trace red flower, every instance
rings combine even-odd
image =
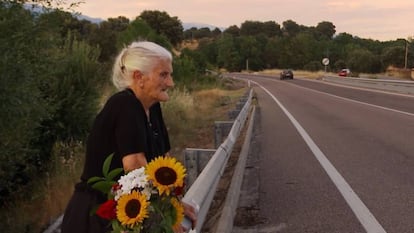
[[[120,189],[121,189],[122,186],[120,184],[116,183],[113,185],[112,186],[112,191],[114,192]]]
[[[109,220],[115,219],[116,217],[116,206],[117,202],[116,201],[111,199],[100,205],[96,212],[96,214],[102,218]]]
[[[176,187],[174,190],[174,194],[177,196],[179,196],[183,194],[184,192],[184,185],[180,187]]]
[[[122,186],[120,184],[116,183],[113,185],[112,184],[111,190],[111,194],[115,196],[117,191],[121,189]]]

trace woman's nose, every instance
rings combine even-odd
[[[166,85],[169,87],[174,87],[175,83],[174,85],[173,77],[170,75],[166,80]]]

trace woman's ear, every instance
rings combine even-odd
[[[137,70],[135,71],[134,71],[133,75],[133,79],[137,81],[141,80],[142,76],[143,76],[141,72],[142,71]]]
[[[143,88],[144,84],[144,80],[143,77],[144,77],[142,72],[138,70],[137,70],[133,72],[133,83],[137,84],[140,88]]]

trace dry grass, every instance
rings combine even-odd
[[[78,143],[72,143],[70,144],[57,144],[54,149],[52,164],[53,169],[44,177],[39,179],[34,186],[34,190],[23,199],[10,203],[7,207],[0,211],[0,226],[1,232],[13,233],[15,232],[38,233],[43,231],[45,227],[62,214],[73,191],[73,186],[79,179],[83,163],[84,147]],[[173,90],[170,94],[171,100],[163,104],[164,117],[170,134],[171,144],[173,147],[172,152],[178,159],[182,159],[182,152],[187,147],[210,148],[214,148],[214,121],[223,120],[228,120],[228,112],[234,108],[236,103],[244,93],[243,85],[239,85],[238,87],[232,90],[211,89],[190,93],[186,90]],[[102,99],[107,99],[106,95]]]
[[[179,160],[182,160],[182,153],[185,148],[199,148],[210,149],[214,147],[214,121],[228,120],[228,112],[235,107],[236,103],[244,93],[244,89],[230,90],[215,89],[198,91],[191,94],[185,91],[175,91],[170,94],[170,101],[163,104],[164,113],[164,117],[169,131],[172,148],[172,154],[176,156]]]
[[[78,143],[73,143],[69,144],[56,144],[54,150],[53,155],[51,160],[53,169],[44,176],[35,181],[33,185],[33,191],[29,194],[20,199],[11,202],[4,208],[0,212],[0,229],[4,232],[10,233],[35,232],[41,232],[47,225],[61,214],[64,210],[68,200],[73,191],[73,185],[79,178],[83,155],[83,146]]]

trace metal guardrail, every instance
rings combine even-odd
[[[414,94],[414,81],[397,80],[379,79],[356,78],[348,77],[342,77],[327,76],[323,77],[324,82],[325,81],[342,84],[368,88],[380,90],[389,91],[406,94]]]
[[[195,229],[190,231],[192,233],[200,232],[216,191],[218,183],[226,167],[228,159],[232,153],[233,147],[244,125],[250,111],[251,101],[252,103],[253,90],[251,90],[244,106],[235,120],[227,138],[224,141],[218,148],[203,170],[191,186],[185,195],[182,201],[189,203],[195,203],[200,207],[198,215],[197,224]]]
[[[255,106],[252,107],[251,118],[250,116],[248,127],[242,148],[240,152],[238,160],[232,176],[231,182],[226,197],[220,217],[218,221],[217,226],[215,230],[216,233],[229,233],[233,231],[234,219],[237,213],[237,209],[243,180],[246,166],[247,158],[249,154],[250,150],[250,142],[252,138],[253,131],[255,118],[256,110]]]

